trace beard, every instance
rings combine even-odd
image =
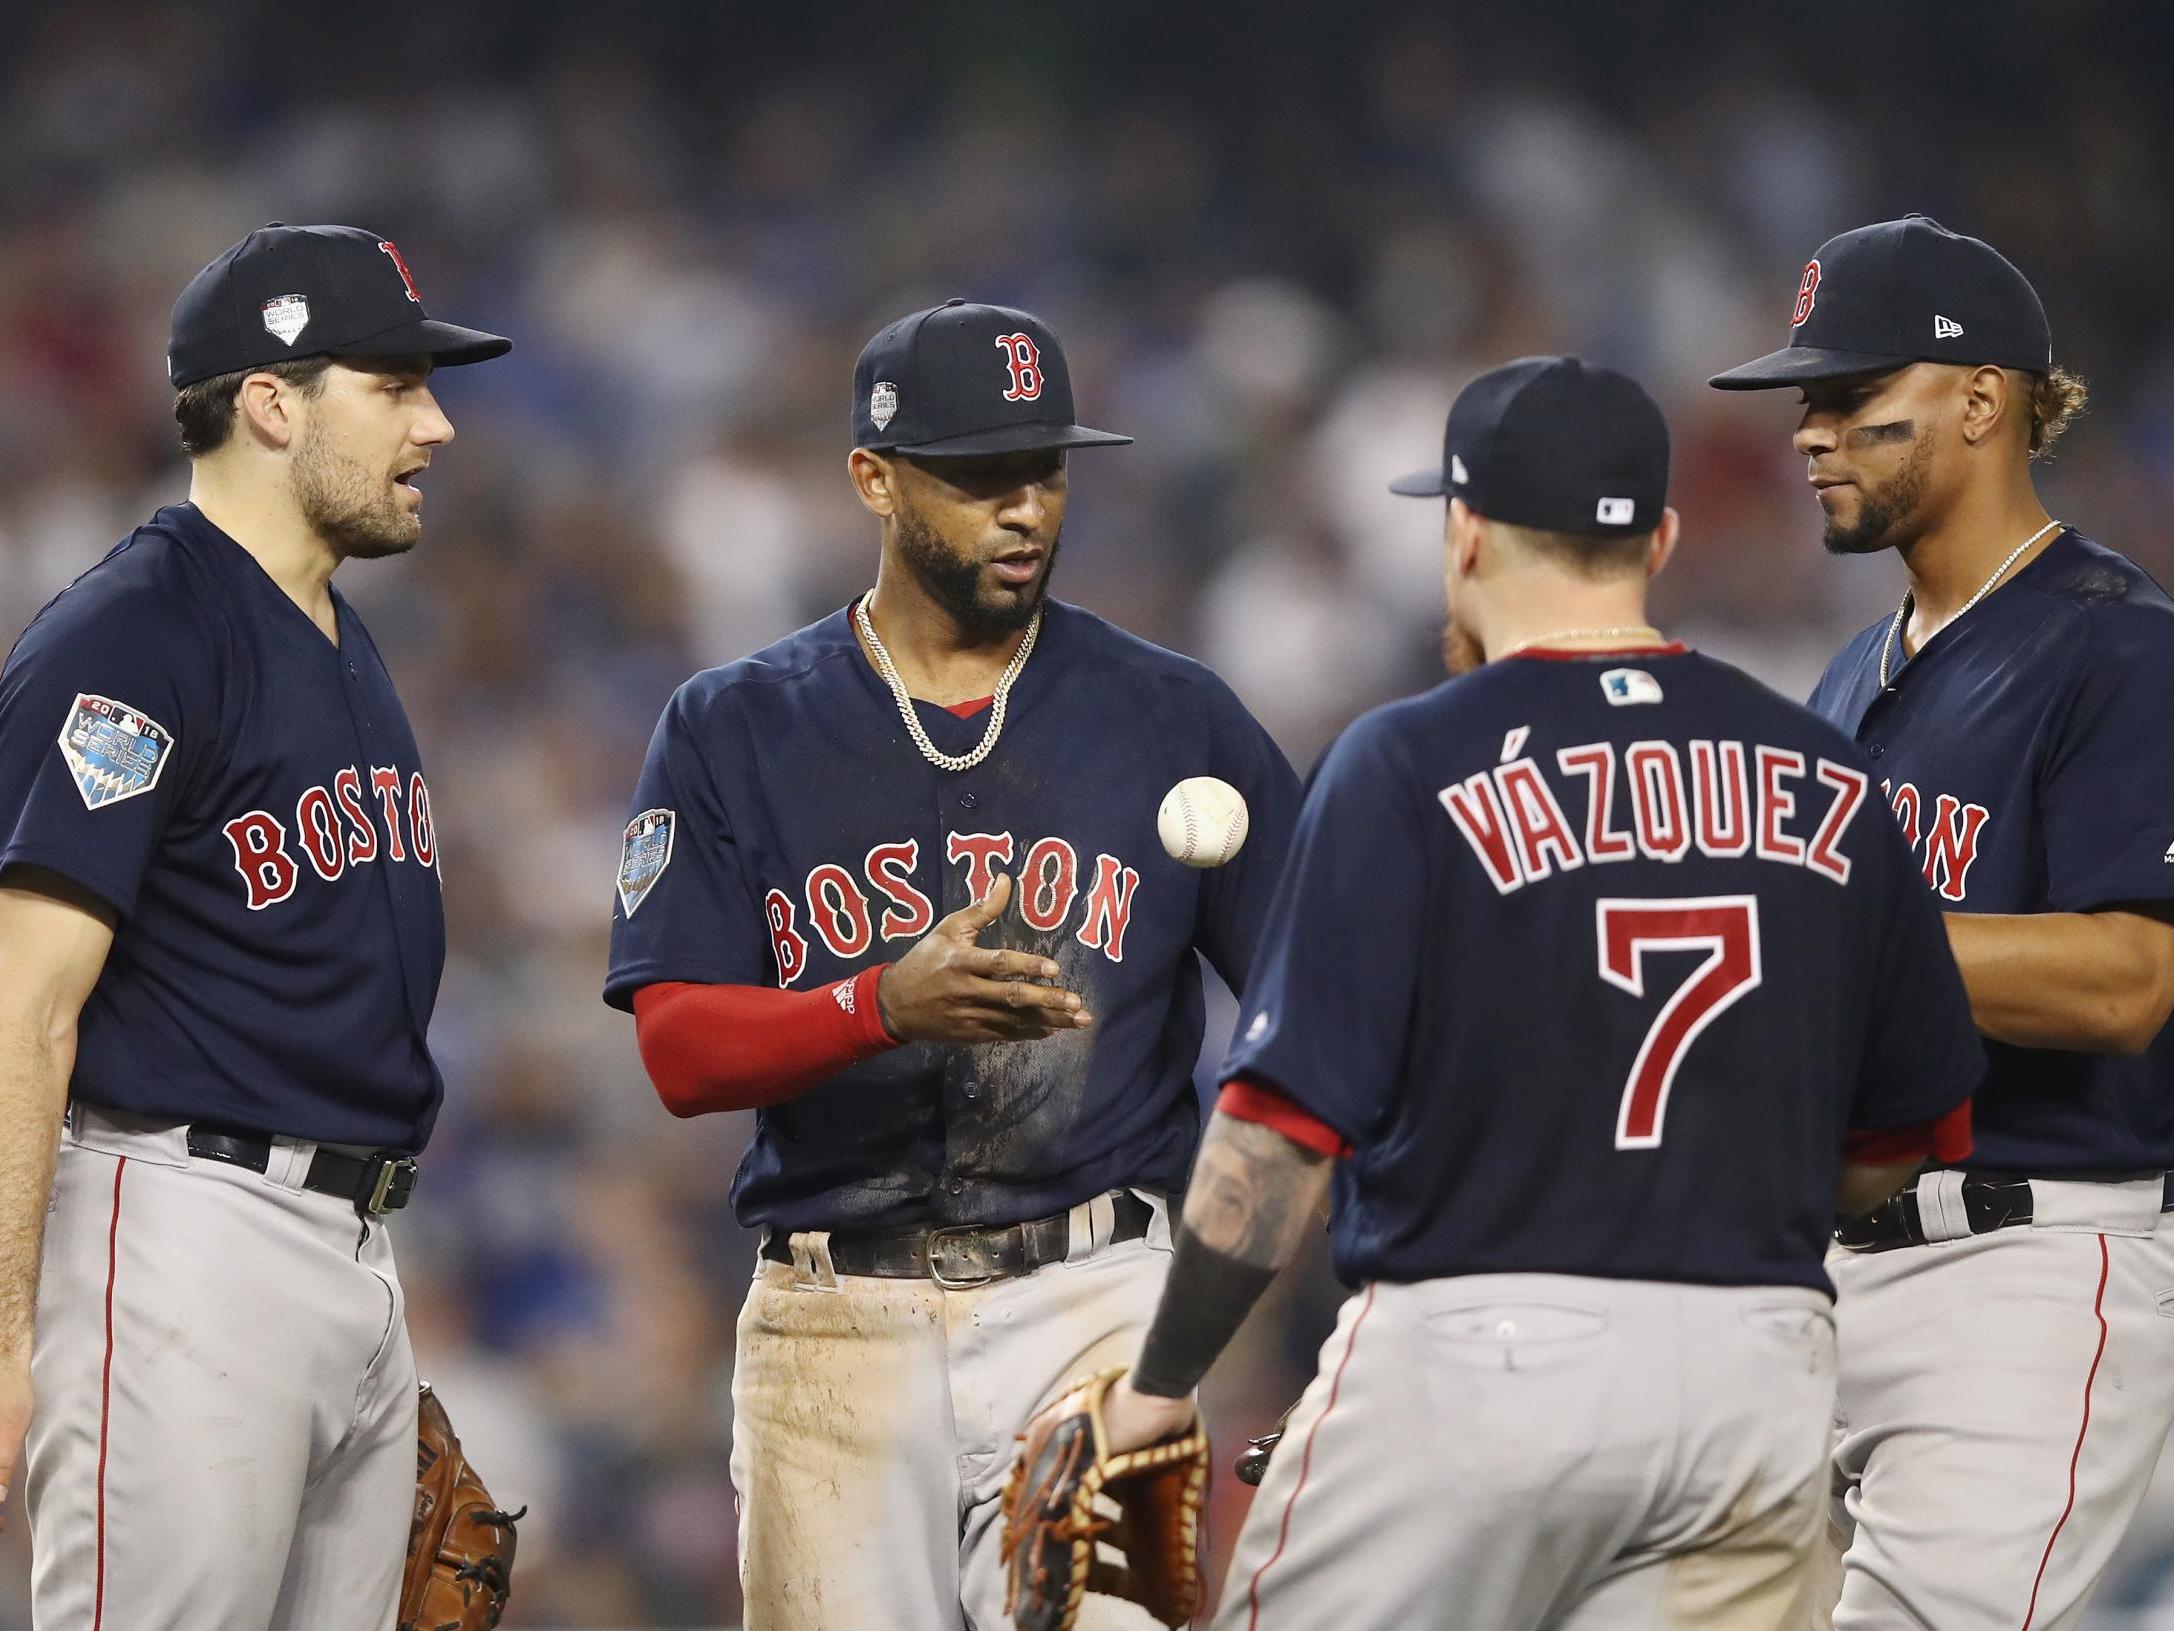
[[[1486,664],[1486,654],[1478,639],[1452,616],[1445,624],[1441,640],[1442,655],[1446,669],[1453,677],[1469,673]]]
[[[990,644],[1024,630],[1046,599],[1049,578],[1057,557],[1060,539],[1051,538],[1037,577],[1028,585],[984,593],[982,583],[984,564],[956,554],[924,518],[910,510],[901,510],[896,535],[901,559],[930,598],[950,614],[968,641]]]
[[[1846,526],[1830,516],[1822,537],[1823,548],[1833,556],[1873,554],[1903,542],[1921,504],[1926,489],[1932,453],[1930,435],[1919,435],[1900,470],[1877,490],[1860,489],[1860,509],[1855,523]]]
[[[340,559],[374,559],[405,553],[420,539],[421,517],[402,508],[390,476],[374,473],[358,460],[336,448],[322,425],[312,422],[296,448],[289,479],[303,518]]]

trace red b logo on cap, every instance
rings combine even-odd
[[[1005,351],[1010,382],[1009,387],[1003,394],[1006,401],[1032,401],[1038,399],[1043,389],[1043,375],[1039,367],[1038,347],[1026,333],[1014,333],[997,337],[995,344]]]
[[[397,269],[405,287],[407,298],[412,302],[420,304],[420,296],[409,268],[397,246],[389,241],[379,241],[376,248],[388,255]]]
[[[1815,258],[1808,263],[1801,277],[1791,325],[1792,329],[1799,327],[1807,320],[1813,309],[1821,276],[1820,262]]]

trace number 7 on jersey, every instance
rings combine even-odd
[[[1636,997],[1645,996],[1645,953],[1703,951],[1706,955],[1667,999],[1649,1027],[1623,1089],[1615,1141],[1617,1149],[1655,1148],[1661,1143],[1668,1098],[1685,1052],[1713,1020],[1762,982],[1757,897],[1750,895],[1663,899],[1602,898],[1595,904],[1600,974],[1603,979]]]

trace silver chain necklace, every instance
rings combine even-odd
[[[954,773],[972,769],[987,757],[1000,739],[1006,718],[1008,694],[1035,645],[1042,618],[1042,608],[1037,607],[1018,648],[994,687],[990,721],[978,746],[966,755],[946,755],[937,749],[922,726],[910,696],[888,652],[876,632],[867,609],[868,594],[855,602],[854,619],[872,654],[877,668],[889,687],[908,732],[923,756],[936,768]]]
[[[1661,632],[1651,625],[1631,625],[1556,630],[1518,642],[1504,649],[1498,657],[1505,658],[1531,648],[1547,646],[1559,641],[1588,639],[1648,637],[1657,642],[1661,639]]]
[[[1939,633],[1958,620],[1992,591],[2023,553],[2048,534],[2059,529],[2062,524],[2057,520],[2052,520],[2021,543],[2004,559],[1979,589],[1937,630],[1920,644],[1920,651]],[[1906,589],[1883,642],[1878,682],[1883,691],[1889,687],[1891,662],[1895,647],[1914,602],[1913,592]]]

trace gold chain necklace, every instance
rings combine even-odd
[[[867,609],[868,594],[854,603],[855,622],[890,690],[909,733],[922,755],[935,767],[954,773],[972,769],[987,757],[999,740],[1006,720],[1008,693],[1035,645],[1042,618],[1042,608],[1038,606],[1018,648],[995,686],[989,723],[980,744],[966,755],[946,755],[937,749],[922,726],[910,696],[884,644],[877,635]]]
[[[1979,589],[1944,623],[1921,643],[1920,650],[1934,637],[1967,613],[1995,587],[2024,552],[2041,539],[2061,526],[2059,520],[2053,520],[2027,538],[2008,555]],[[1914,601],[1913,592],[1906,589],[1883,643],[1879,674],[1880,687],[1883,691],[1889,687],[1891,660],[1895,646]]]

